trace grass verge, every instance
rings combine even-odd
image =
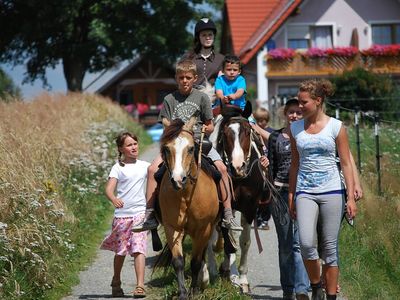
[[[98,246],[113,210],[103,195],[103,187],[109,171],[117,155],[113,139],[119,131],[130,130],[137,134],[143,146],[151,142],[141,127],[136,123],[117,105],[108,100],[90,95],[72,94],[66,96],[45,94],[30,103],[18,102],[0,103],[0,157],[4,158],[0,172],[0,299],[58,299],[68,291],[78,280],[77,273],[89,260]]]
[[[400,167],[400,132],[399,128],[383,126],[380,132],[380,147],[382,156],[381,162],[383,194],[379,195],[377,191],[377,174],[375,162],[375,139],[372,128],[366,127],[361,129],[361,138],[362,144],[361,151],[363,187],[365,194],[358,206],[360,212],[355,220],[355,227],[351,228],[345,224],[340,236],[341,282],[345,295],[350,299],[400,299],[400,254],[399,250],[400,246],[400,183],[398,179]],[[355,141],[353,129],[350,133],[351,140]]]

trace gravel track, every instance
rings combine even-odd
[[[249,252],[249,270],[248,277],[250,284],[252,299],[282,299],[282,292],[279,280],[278,252],[277,239],[272,218],[269,223],[271,230],[259,230],[260,237],[263,247],[263,252],[259,255],[253,229],[251,233],[252,242]],[[111,289],[110,284],[112,277],[112,268],[114,255],[111,251],[98,250],[95,258],[90,266],[79,274],[80,283],[74,287],[70,295],[61,299],[63,300],[90,299],[107,299],[111,298]],[[133,259],[127,256],[122,272],[122,287],[126,294],[124,298],[112,298],[119,299],[133,298],[129,292],[133,291],[136,281],[133,266]],[[153,264],[155,260],[156,253],[152,251],[151,240],[151,236],[149,236],[148,253],[146,260],[146,275],[145,284],[149,283]],[[141,155],[141,159],[151,162],[158,152],[158,144],[153,144]],[[154,295],[148,286],[146,299],[163,299],[163,295]],[[337,299],[345,299],[340,297]]]

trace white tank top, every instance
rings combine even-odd
[[[342,122],[336,119],[331,117],[327,124],[319,133],[313,134],[307,133],[304,128],[304,119],[291,123],[291,132],[296,141],[296,144],[299,155],[299,168],[297,180],[296,192],[317,193],[317,194],[342,190],[343,188],[341,182],[339,171],[336,160],[336,139],[342,126]]]

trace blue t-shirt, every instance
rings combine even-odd
[[[229,96],[227,95],[234,94],[238,89],[242,89],[245,91],[244,92],[243,96],[238,99],[230,101],[230,104],[235,105],[239,107],[243,110],[245,106],[246,102],[245,97],[244,97],[246,93],[246,82],[243,76],[239,75],[233,80],[228,80],[223,74],[216,79],[215,85],[215,89],[218,90],[222,90],[224,96]]]

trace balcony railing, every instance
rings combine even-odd
[[[331,55],[327,57],[307,57],[298,53],[296,53],[293,58],[283,59],[268,59],[267,64],[268,68],[267,73],[267,77],[282,77],[305,76],[337,75],[342,73],[343,71],[350,70],[356,67],[360,67],[373,72],[380,73],[400,74],[400,56],[372,56],[359,53],[351,57]]]

